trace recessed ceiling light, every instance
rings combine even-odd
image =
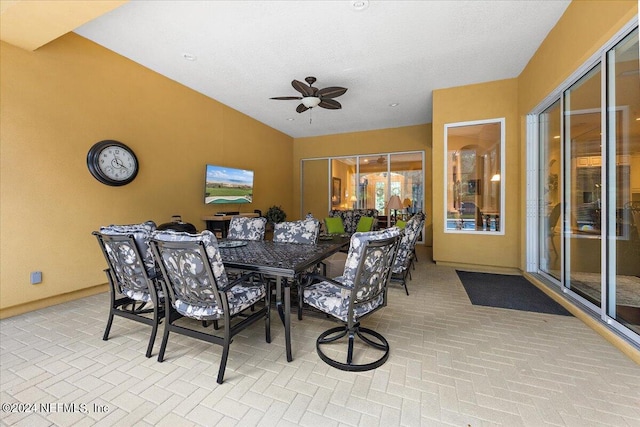
[[[293,121],[296,119],[292,118],[288,118],[285,120],[289,121]]]
[[[366,9],[369,5],[369,1],[367,0],[351,0],[351,5],[354,10],[359,11]]]
[[[392,103],[388,105],[391,107],[396,107],[400,104],[398,103]]]
[[[195,61],[197,60],[197,56],[194,55],[189,53],[183,53],[183,55],[182,55],[185,60],[191,61]]]

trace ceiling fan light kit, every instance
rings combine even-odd
[[[292,86],[296,91],[300,92],[301,96],[293,96],[273,97],[269,99],[278,100],[300,100],[301,102],[296,108],[297,113],[301,113],[315,107],[319,107],[327,109],[342,109],[341,104],[333,98],[343,95],[347,90],[347,88],[339,87],[330,87],[319,89],[313,86],[316,81],[315,77],[310,76],[305,78],[306,84],[297,80],[291,82]]]
[[[303,98],[302,99],[302,103],[305,107],[310,108],[311,108],[315,107],[319,105],[321,101],[320,98],[316,97],[305,97]]]

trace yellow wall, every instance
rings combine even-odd
[[[520,157],[519,152],[519,122],[517,114],[517,79],[508,79],[499,81],[454,88],[435,90],[433,96],[433,204],[435,208],[433,214],[433,258],[437,263],[466,266],[476,269],[506,270],[517,269],[519,265],[520,228],[522,223],[519,201]],[[505,160],[506,170],[501,171],[505,193],[505,211],[501,218],[501,227],[505,230],[504,235],[493,235],[485,233],[471,234],[444,233],[444,190],[445,182],[444,124],[450,123],[500,118],[505,118]]]
[[[328,199],[329,189],[329,174],[328,161],[325,159],[317,159],[319,160],[307,161],[304,164],[304,169],[303,173],[314,178],[305,180],[303,185],[302,192],[304,199],[302,213],[306,214],[310,213],[316,218],[322,221],[330,209]],[[299,216],[294,205],[292,213],[292,217]],[[298,194],[295,190],[294,193]]]
[[[170,220],[171,215],[178,214],[201,230],[205,225],[201,218],[218,210],[264,211],[272,204],[282,205],[285,211],[291,211],[293,190],[290,172],[292,161],[292,138],[105,49],[72,32],[33,52],[26,51],[3,42],[0,46],[0,142],[0,255],[0,313],[2,317],[38,306],[15,306],[72,292],[91,289],[106,282],[103,270],[106,264],[91,232],[106,224],[139,222],[150,218],[159,224]],[[122,187],[107,187],[89,175],[86,163],[87,152],[94,143],[104,139],[120,140],[130,146],[139,158],[140,171],[134,182]],[[254,169],[255,173],[254,203],[247,205],[227,205],[217,208],[203,205],[205,163]],[[30,271],[43,271],[43,284],[29,285]]]
[[[427,216],[425,224],[426,229],[425,244],[431,246],[432,210],[432,201],[430,192],[431,186],[431,169],[430,171],[432,146],[431,133],[431,124],[422,125],[358,132],[295,139],[293,147],[293,162],[294,168],[292,177],[294,181],[293,188],[300,188],[300,160],[308,158],[347,156],[362,154],[373,154],[391,152],[414,151],[425,151],[425,212]],[[293,205],[296,213],[299,212],[300,196],[296,192],[293,196]],[[343,179],[343,194],[345,184]]]
[[[256,176],[255,201],[252,205],[227,205],[224,210],[265,210],[272,205],[281,205],[291,220],[300,215],[300,159],[417,150],[426,152],[425,176],[427,225],[426,243],[434,246],[434,258],[443,263],[470,264],[479,268],[524,268],[525,190],[524,117],[637,13],[637,1],[578,1],[574,1],[517,79],[434,91],[434,126],[429,125],[293,139],[71,33],[58,39],[31,53],[4,43],[0,45],[0,318],[35,306],[29,302],[48,300],[47,305],[80,295],[65,296],[71,292],[92,292],[104,282],[104,261],[90,232],[103,224],[139,222],[150,218],[161,224],[177,213],[202,230],[201,216],[215,211],[202,203],[204,163],[253,168]],[[443,224],[443,123],[505,116],[507,129],[506,236],[444,235],[441,225],[432,230],[432,223]],[[86,152],[92,144],[103,139],[116,139],[131,145],[140,159],[141,171],[133,183],[123,187],[105,187],[90,176],[86,166]],[[29,285],[29,272],[43,270],[44,283]]]
[[[638,0],[615,1],[611,0],[599,1],[578,0],[571,3],[561,18],[538,49],[518,78],[519,111],[522,115],[526,114],[562,83],[599,49],[638,13]]]

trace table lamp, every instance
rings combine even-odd
[[[394,222],[396,218],[397,220],[397,210],[399,209],[403,209],[402,203],[400,198],[396,195],[394,195],[390,197],[390,198],[387,205],[387,209],[391,210],[392,208],[394,211]]]
[[[410,214],[412,213],[410,209],[412,205],[412,202],[410,198],[406,198],[403,200],[403,204],[406,209],[407,209],[407,213]]]
[[[350,197],[350,201],[352,202],[352,204],[354,210],[357,209],[357,199],[355,195],[353,195]]]

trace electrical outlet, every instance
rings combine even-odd
[[[42,272],[38,271],[33,271],[35,272],[31,272],[31,284],[38,284],[42,282]]]

